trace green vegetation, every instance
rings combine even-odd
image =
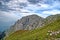
[[[60,29],[60,19],[58,19],[53,22],[49,24],[47,22],[47,25],[43,27],[32,30],[29,31],[25,30],[26,31],[22,30],[21,32],[21,30],[16,32],[12,34],[8,37],[6,37],[6,40],[54,40],[58,38],[60,38],[60,32],[59,34],[50,36],[49,33],[47,36],[48,31],[59,31]]]

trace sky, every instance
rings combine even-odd
[[[12,25],[19,19],[24,16],[35,14],[40,16],[44,18],[45,18],[50,15],[60,14],[60,0],[0,0],[0,31],[3,30],[7,29],[8,28]]]

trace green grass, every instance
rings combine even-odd
[[[47,34],[49,30],[54,31],[60,30],[60,19],[58,20],[57,20],[49,24],[47,23],[49,25],[47,25],[43,27],[32,30],[28,31],[23,31],[25,30],[21,31],[18,31],[10,35],[8,36],[10,37],[6,37],[6,40],[47,40],[45,39],[50,40],[48,39],[53,40],[54,40],[56,38],[60,38],[60,34],[58,34],[58,35],[54,37],[54,36],[47,35]],[[53,37],[54,39],[52,39]]]

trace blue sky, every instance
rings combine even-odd
[[[4,30],[10,27],[7,26],[12,26],[10,25],[14,24],[14,22],[21,18],[21,17],[29,15],[36,14],[40,16],[45,18],[50,15],[60,14],[60,0],[0,0],[0,30],[5,29]],[[6,28],[4,28],[4,27],[5,27]]]

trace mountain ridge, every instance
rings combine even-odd
[[[7,36],[6,40],[60,40],[60,32],[57,31],[60,31],[60,18],[55,20],[52,22],[46,24],[48,25],[46,25],[43,27],[42,27],[32,30],[21,33],[20,35],[19,31],[17,35],[16,36],[16,32],[12,34],[8,37]],[[21,32],[21,31],[20,30],[20,32]],[[57,34],[57,32],[58,32],[58,33]],[[12,39],[12,37],[13,37],[13,38]]]
[[[46,23],[50,24],[49,23],[53,22],[53,21],[58,19],[58,17],[60,17],[60,15],[58,13],[57,15],[53,15],[46,17],[48,18],[43,18],[37,15],[31,15],[23,17],[19,20],[12,26],[10,28],[7,32],[6,34],[12,33],[19,30],[31,30],[42,27],[46,25],[48,24]],[[59,19],[60,19],[60,18],[59,18]]]

